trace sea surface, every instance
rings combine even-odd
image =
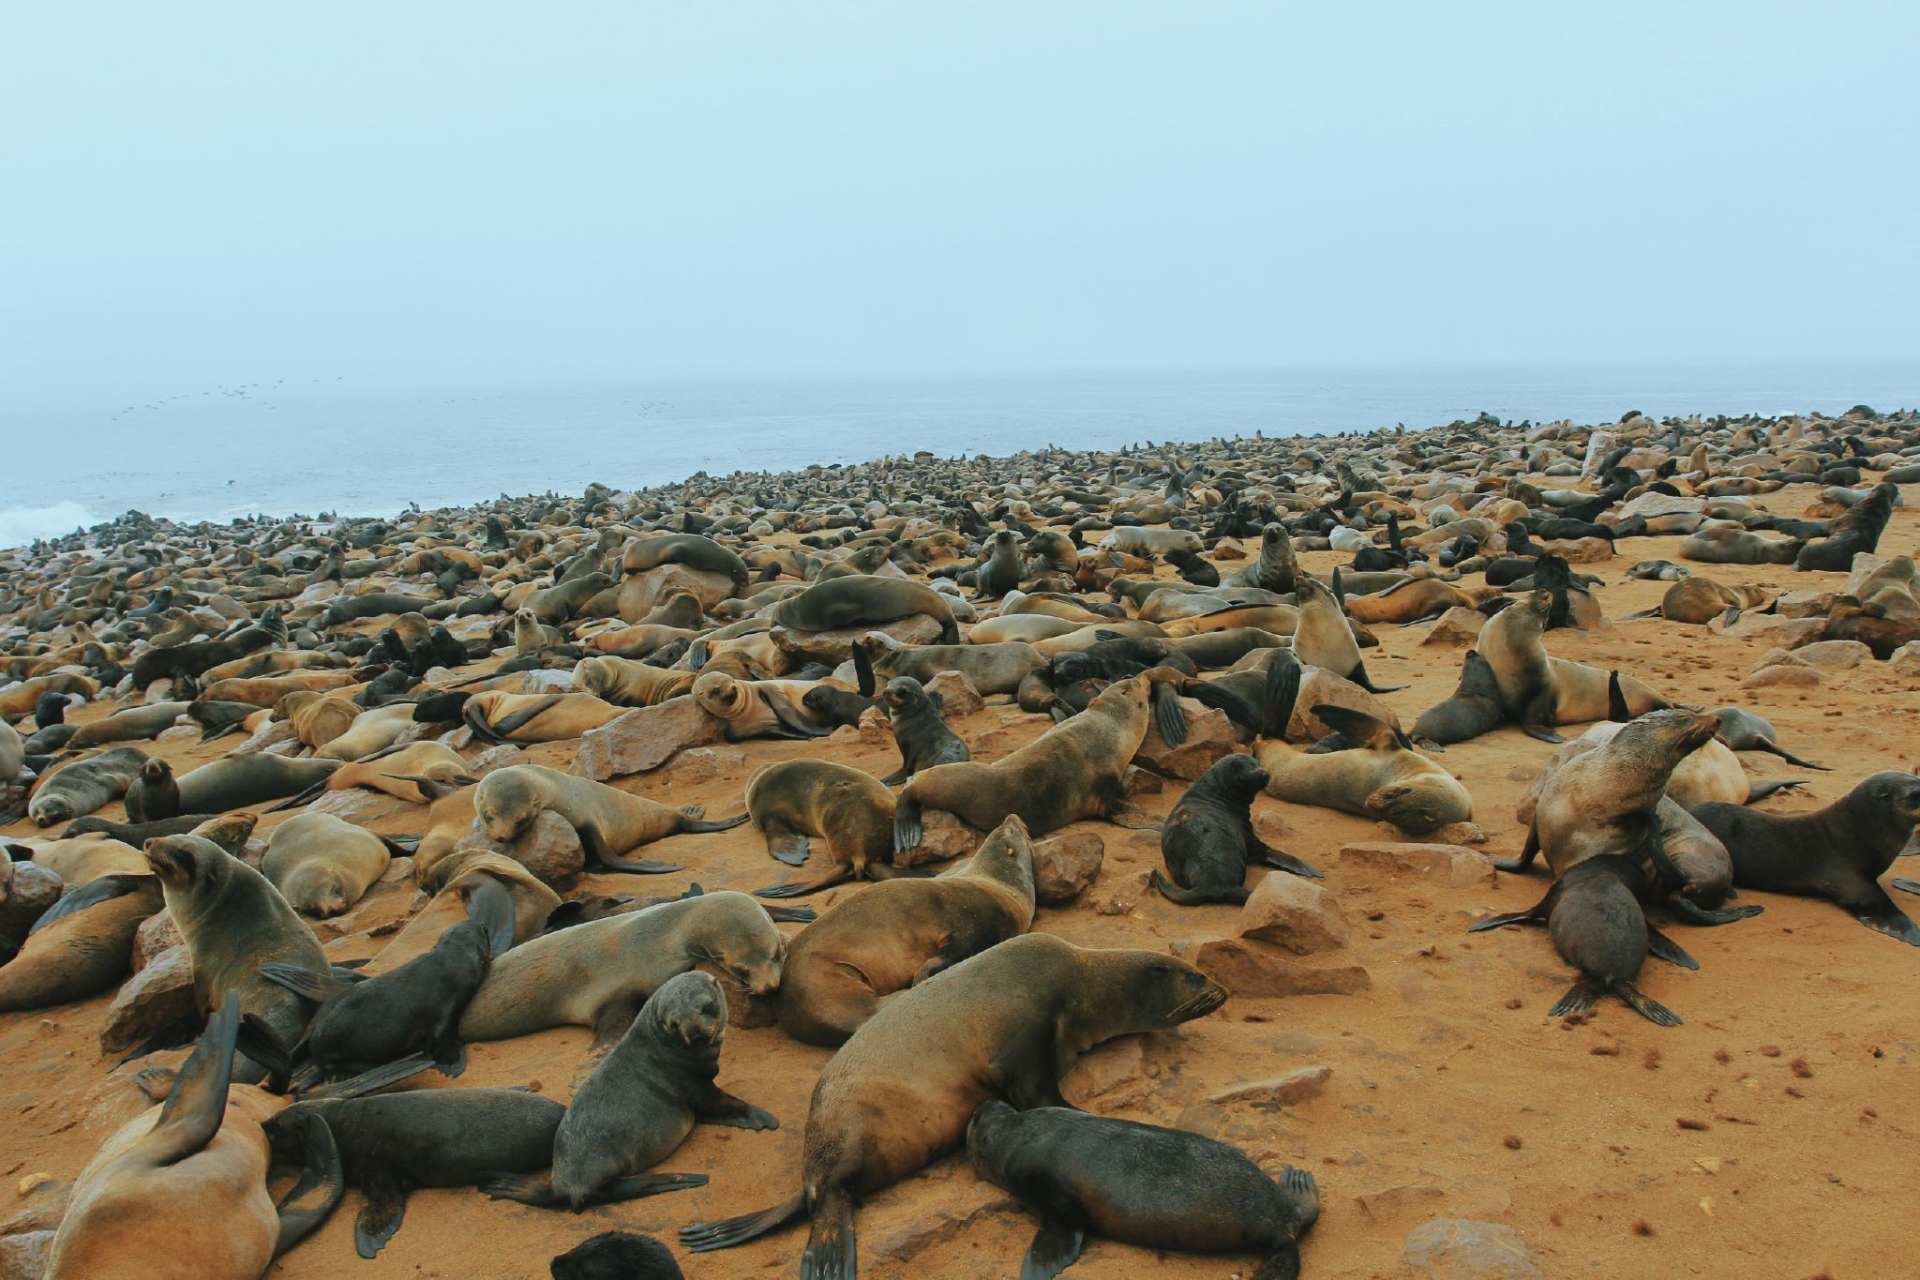
[[[1437,425],[1485,411],[1506,419],[1611,421],[1636,408],[1648,414],[1842,412],[1858,402],[1883,410],[1920,404],[1920,361],[1893,364],[1609,365],[1282,369],[1271,371],[765,381],[394,392],[356,391],[341,383],[266,381],[177,393],[156,400],[91,409],[0,410],[11,505],[0,505],[0,547],[66,532],[134,509],[179,520],[226,520],[255,513],[389,515],[413,503],[428,508],[538,492],[578,493],[595,480],[619,489],[680,480],[698,471],[781,470],[911,452],[1006,454],[1049,444],[1086,449],[1254,433],[1307,434]]]

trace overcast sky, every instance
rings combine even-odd
[[[661,2],[154,5],[141,3],[15,5],[1,50],[0,398],[46,407],[281,378],[363,388],[767,376],[1520,361],[1886,359],[1920,352],[1920,97],[1912,82],[1920,6],[1899,4],[1362,4]]]

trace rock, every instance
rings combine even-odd
[[[1486,621],[1485,616],[1472,609],[1461,606],[1454,606],[1446,611],[1433,625],[1421,643],[1425,646],[1470,647],[1476,642],[1480,630]]]
[[[1347,943],[1350,930],[1332,894],[1314,880],[1282,872],[1270,872],[1261,879],[1241,909],[1241,936],[1274,944],[1295,955],[1307,955],[1343,948]]]
[[[1482,853],[1453,844],[1425,843],[1362,842],[1343,845],[1338,853],[1343,864],[1393,875],[1443,876],[1451,886],[1466,887],[1495,882],[1497,874],[1490,860]]]
[[[1825,671],[1839,671],[1851,669],[1872,658],[1872,650],[1865,644],[1857,640],[1836,639],[1819,641],[1802,646],[1794,651],[1794,656],[1801,662]]]
[[[267,723],[230,751],[231,756],[267,752],[283,752],[291,745],[299,745],[297,734],[291,721],[281,720]]]
[[[407,801],[376,791],[355,787],[334,791],[324,791],[307,806],[305,812],[330,814],[348,822],[363,826],[406,811],[412,807]]]
[[[1247,550],[1238,540],[1231,538],[1223,538],[1218,541],[1210,554],[1214,561],[1238,561],[1247,558]]]
[[[1208,1101],[1221,1106],[1243,1103],[1259,1105],[1296,1105],[1319,1096],[1331,1075],[1331,1068],[1324,1065],[1313,1065],[1296,1069],[1280,1076],[1236,1085],[1210,1096]]]
[[[1101,836],[1094,832],[1080,831],[1053,836],[1033,843],[1033,859],[1036,899],[1043,906],[1058,906],[1074,900],[1097,879],[1104,860],[1105,845]]]
[[[56,1233],[52,1230],[40,1230],[0,1237],[0,1280],[41,1280],[49,1265],[51,1248]]]
[[[1417,1276],[1432,1280],[1532,1280],[1543,1275],[1521,1236],[1511,1228],[1495,1223],[1449,1218],[1435,1218],[1416,1226],[1407,1236],[1401,1261]]]
[[[387,868],[380,878],[379,883],[399,883],[411,880],[415,861],[409,856],[391,857]]]
[[[1638,516],[1650,519],[1659,516],[1684,513],[1704,513],[1706,505],[1705,499],[1700,497],[1664,494],[1650,489],[1619,508],[1616,514],[1622,520]]]
[[[1297,962],[1279,948],[1251,940],[1236,938],[1207,941],[1193,950],[1192,964],[1237,996],[1258,997],[1355,993],[1371,986],[1368,971],[1358,966],[1317,967]]]
[[[1164,788],[1164,782],[1159,776],[1130,764],[1123,775],[1123,786],[1125,793],[1129,798],[1144,795],[1160,794]]]
[[[685,750],[674,764],[674,779],[690,782],[708,781],[724,773],[744,768],[746,760],[744,753],[737,750],[719,750],[703,747]]]
[[[1872,553],[1864,552],[1856,552],[1851,563],[1845,594],[1857,596],[1867,579],[1886,565],[1886,560]]]
[[[165,952],[183,943],[184,939],[167,909],[163,908],[143,922],[136,931],[132,953],[132,969],[136,974]]]
[[[197,739],[203,731],[198,725],[175,725],[161,731],[156,737],[156,741],[179,741],[189,739]]]
[[[1889,657],[1889,670],[1896,675],[1908,678],[1920,678],[1920,640],[1906,642]]]
[[[174,946],[156,957],[120,987],[110,1005],[100,1035],[102,1054],[109,1056],[125,1053],[166,1029],[195,1022],[200,1012],[194,995],[192,958],[186,946]]]
[[[1179,747],[1169,747],[1160,733],[1157,723],[1151,723],[1135,757],[1158,772],[1189,781],[1196,780],[1221,758],[1240,749],[1243,731],[1223,712],[1186,698],[1177,700],[1186,713],[1188,724],[1187,738]]]
[[[885,746],[893,743],[891,720],[882,709],[876,705],[862,712],[857,728],[857,735],[862,742],[872,746]]]
[[[1392,725],[1399,725],[1397,715],[1384,701],[1353,683],[1321,668],[1306,665],[1302,670],[1300,689],[1284,738],[1290,742],[1313,742],[1333,731],[1310,712],[1313,705],[1326,704],[1356,710]]]
[[[882,631],[904,645],[922,645],[936,642],[941,634],[941,624],[929,615],[916,614],[882,625],[866,625],[827,631],[807,632],[776,626],[769,633],[773,643],[784,652],[795,658],[835,665],[850,659],[852,643],[873,631]]]
[[[676,562],[656,566],[625,578],[616,589],[615,602],[618,615],[625,623],[638,623],[661,602],[682,591],[691,592],[699,601],[704,612],[734,594],[733,582],[727,575],[696,569]]]
[[[17,1186],[17,1196],[26,1203],[24,1207],[0,1224],[0,1238],[57,1229],[71,1199],[72,1183],[60,1181],[43,1172],[37,1172],[21,1179]]]
[[[914,1261],[927,1250],[957,1238],[985,1216],[1002,1213],[1017,1214],[1021,1208],[1016,1200],[990,1183],[964,1176],[956,1178],[898,1220],[898,1226],[874,1232],[860,1241],[860,1256],[864,1268],[873,1259],[882,1275],[919,1275],[929,1273]],[[924,1174],[915,1181],[925,1183],[929,1178]]]
[[[942,718],[953,719],[970,715],[984,708],[984,698],[967,676],[957,671],[945,671],[937,675],[925,686],[928,693],[940,698]]]
[[[438,736],[437,741],[456,752],[465,750],[474,744],[475,738],[471,728],[463,725]]]
[[[1775,612],[1780,616],[1790,619],[1815,617],[1824,618],[1830,613],[1836,594],[1832,592],[1795,591],[1781,594],[1774,603]]]
[[[468,775],[478,778],[496,770],[529,762],[526,753],[516,745],[503,743],[491,746],[478,754],[468,764]]]
[[[494,842],[477,824],[457,847],[484,847],[512,858],[549,886],[568,883],[585,869],[586,854],[576,829],[554,810],[544,810],[511,842]]]
[[[1560,556],[1570,564],[1605,563],[1615,556],[1612,541],[1599,537],[1584,537],[1575,539],[1542,540],[1537,544],[1544,550]]]
[[[1818,671],[1808,666],[1796,664],[1777,664],[1760,668],[1742,680],[1743,687],[1753,689],[1776,686],[1810,687],[1822,684],[1822,677]]]
[[[923,835],[921,844],[907,854],[895,854],[895,865],[906,866],[943,861],[972,855],[986,835],[947,811],[930,810],[923,813]]]
[[[723,737],[723,723],[702,710],[689,694],[657,705],[632,709],[604,725],[588,730],[581,738],[572,767],[573,773],[598,781],[649,771],[660,766],[686,747],[715,743]]]
[[[1143,1042],[1140,1037],[1123,1037],[1099,1046],[1082,1056],[1061,1082],[1062,1092],[1084,1100],[1102,1098],[1123,1090],[1128,1095],[1144,1092],[1145,1060]]]

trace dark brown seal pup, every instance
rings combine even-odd
[[[918,680],[908,676],[898,676],[888,682],[879,699],[889,715],[895,742],[902,756],[902,769],[882,780],[885,785],[898,785],[922,769],[937,765],[970,761],[970,752],[965,742],[945,724],[938,696],[929,694]]]
[[[1869,497],[1834,520],[1827,538],[1809,542],[1800,549],[1793,562],[1796,570],[1822,570],[1843,572],[1850,569],[1855,553],[1875,551],[1880,537],[1890,519],[1899,491],[1895,484],[1883,482],[1875,486]]]
[[[790,1200],[767,1210],[681,1229],[682,1245],[699,1253],[736,1246],[806,1215],[813,1225],[800,1272],[808,1280],[853,1280],[857,1273],[854,1215],[856,1198],[890,1186],[961,1143],[978,1105],[997,1095],[1020,1107],[1064,1106],[1058,1079],[1088,1049],[1116,1036],[1168,1028],[1212,1012],[1226,1001],[1227,992],[1181,960],[1148,951],[1084,949],[1047,935],[1028,934],[999,944],[886,1003],[828,1062],[813,1093],[805,1137],[802,1188]]]
[[[1190,787],[1161,828],[1161,850],[1173,884],[1155,868],[1150,881],[1163,896],[1183,906],[1217,902],[1245,903],[1250,893],[1243,883],[1248,866],[1261,865],[1317,879],[1323,874],[1306,862],[1265,845],[1251,825],[1250,803],[1270,781],[1267,771],[1252,757],[1234,752],[1218,761]]]
[[[1024,571],[1023,559],[1016,535],[1007,529],[995,533],[988,541],[987,559],[977,572],[975,598],[980,599],[997,599],[1019,587]]]
[[[1812,813],[1774,814],[1726,803],[1707,803],[1690,810],[1724,845],[1732,859],[1734,884],[1744,887],[1827,899],[1842,907],[1867,927],[1920,947],[1920,926],[1904,914],[1876,881],[1896,860],[1920,820],[1920,777],[1887,770],[1870,775],[1834,804]],[[1892,885],[1908,892],[1920,892],[1920,883],[1897,878]]]
[[[608,1231],[589,1238],[565,1254],[554,1257],[550,1262],[551,1280],[684,1280],[684,1276],[668,1249],[652,1237],[623,1231]]]
[[[1464,657],[1460,682],[1449,698],[1426,711],[1416,720],[1412,733],[1413,741],[1443,745],[1467,741],[1485,734],[1505,722],[1499,688],[1491,666],[1476,650],[1468,650]]]
[[[1090,1114],[1064,1106],[1018,1111],[1001,1100],[990,1100],[977,1110],[967,1129],[967,1155],[980,1177],[1017,1195],[1042,1221],[1019,1272],[1024,1280],[1049,1280],[1079,1259],[1088,1233],[1151,1249],[1212,1253],[1257,1253],[1265,1255],[1252,1280],[1296,1280],[1300,1273],[1299,1243],[1321,1212],[1317,1187],[1310,1173],[1288,1166],[1276,1181],[1237,1148],[1193,1133]]]
[[[171,766],[162,759],[148,759],[142,766],[139,776],[128,789],[124,801],[129,824],[141,824],[166,820],[180,815],[180,791]]]
[[[967,863],[937,878],[892,879],[840,900],[793,939],[781,978],[778,1019],[784,1032],[811,1045],[839,1046],[873,1015],[884,997],[903,991],[1004,940],[1026,932],[1036,912],[1031,843],[1018,816],[1010,816],[983,843]]]
[[[706,1175],[644,1173],[677,1149],[700,1121],[751,1130],[778,1129],[777,1118],[715,1086],[727,1020],[727,1003],[717,979],[696,970],[673,977],[649,998],[625,1034],[575,1093],[556,1132],[549,1173],[491,1180],[481,1185],[490,1196],[543,1207],[565,1206],[577,1213],[589,1204],[611,1203],[706,1184]]]
[[[415,1188],[477,1186],[484,1178],[545,1168],[552,1155],[553,1138],[566,1109],[559,1102],[524,1091],[508,1089],[426,1089],[372,1096],[295,1102],[267,1121],[264,1127],[276,1162],[307,1163],[309,1143],[320,1133],[336,1145],[346,1182],[362,1190],[366,1200],[355,1221],[355,1247],[362,1258],[373,1258],[401,1226],[409,1196]]]

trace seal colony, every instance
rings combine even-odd
[[[1858,409],[1844,416],[1515,424],[948,459],[920,456],[363,519],[305,518],[184,527],[138,515],[0,557],[1,1030],[27,1169],[74,1181],[50,1274],[146,1274],[171,1251],[190,1274],[278,1275],[401,1274],[630,1265],[703,1276],[760,1270],[840,1280],[858,1274],[1390,1274],[1432,1219],[1486,1216],[1485,1196],[1392,1196],[1414,1167],[1499,1185],[1543,1272],[1628,1251],[1673,1188],[1664,1129],[1606,1100],[1679,1082],[1697,1132],[1759,1104],[1703,1070],[1763,1078],[1781,1043],[1799,1046],[1779,1098],[1853,1126],[1879,1107],[1868,1072],[1828,1044],[1895,1043],[1919,943],[1898,861],[1920,821],[1918,523],[1902,497],[1920,478],[1920,417]],[[1618,1157],[1642,1186],[1595,1215],[1538,1189],[1607,1185],[1555,1132],[1643,1122]],[[1720,1198],[1702,1225],[1792,1252],[1762,1194]],[[1864,994],[1843,1035],[1797,982],[1803,970],[1845,975]],[[244,1223],[231,1257],[196,1254],[170,1219],[180,1211]],[[147,1146],[178,1129],[190,1182],[159,1198]],[[1551,1075],[1474,1053],[1490,1036],[1526,1046]],[[1340,1037],[1356,1026],[1415,1073],[1401,1080]],[[1499,1096],[1554,1091],[1554,1125]],[[1620,1081],[1622,1042],[1667,1066]],[[1878,1159],[1871,1125],[1849,1138],[1850,1160]],[[102,1230],[124,1193],[136,1227]],[[1502,1124],[1512,1173],[1488,1173]]]

